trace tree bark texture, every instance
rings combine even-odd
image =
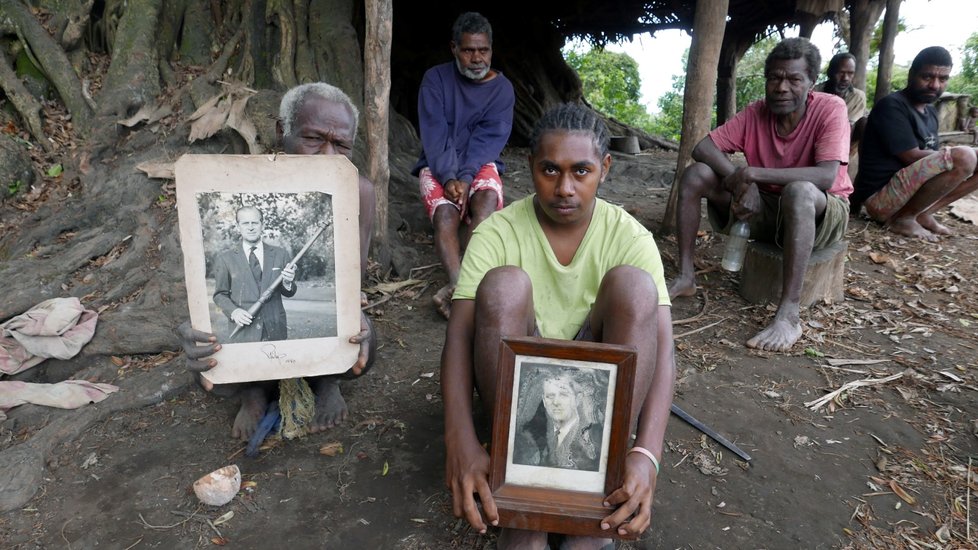
[[[41,25],[21,0],[3,0],[0,4],[0,20],[6,20],[26,47],[30,48],[34,56],[40,63],[40,67],[57,90],[60,97],[80,129],[87,130],[92,119],[92,110],[82,93],[82,85],[64,50]]]
[[[45,149],[50,150],[51,146],[44,134],[40,115],[41,105],[25,87],[5,58],[0,54],[0,86],[4,91],[7,97],[24,120],[31,134]]]
[[[695,13],[692,40],[688,61],[684,101],[682,132],[675,176],[660,231],[668,234],[675,230],[679,183],[683,172],[690,161],[692,149],[709,132],[713,105],[715,80],[724,33],[728,4],[728,0],[698,0]]]
[[[382,265],[388,263],[390,255],[388,237],[389,181],[390,177],[388,136],[389,132],[390,65],[393,8],[391,0],[366,0],[366,36],[364,48],[365,80],[366,95],[364,99],[368,155],[368,177],[373,182],[376,195],[375,227],[373,238],[373,248]]]
[[[753,43],[755,38],[739,34],[725,33],[719,56],[717,86],[717,125],[722,124],[731,118],[736,114],[736,83],[737,69],[739,62]]]
[[[125,11],[120,21],[112,53],[112,60],[101,95],[98,99],[100,114],[123,118],[131,115],[145,104],[152,101],[159,95],[161,90],[158,67],[158,59],[156,34],[159,27],[160,14],[163,0],[128,0]]]
[[[899,12],[901,0],[887,0],[879,52],[879,61],[874,101],[878,101],[890,93],[894,56],[894,44],[899,25]]]
[[[849,50],[856,58],[856,71],[853,81],[853,86],[860,89],[866,89],[866,69],[869,57],[870,43],[874,27],[884,8],[887,0],[850,0],[850,35]]]

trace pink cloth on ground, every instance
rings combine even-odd
[[[90,403],[97,403],[107,398],[109,394],[116,392],[119,388],[110,384],[89,382],[84,380],[67,380],[54,384],[32,383],[13,381],[0,381],[0,423],[6,418],[5,412],[14,407],[28,403],[65,409],[75,409]]]
[[[95,331],[98,315],[95,311],[84,309],[77,297],[49,299],[38,304],[23,314],[14,317],[0,325],[0,373],[15,374],[28,369],[48,358],[68,359],[77,354],[83,346],[91,340]]]

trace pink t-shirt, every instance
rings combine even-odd
[[[710,137],[718,148],[725,153],[743,152],[749,166],[769,168],[794,168],[815,166],[818,162],[835,160],[840,162],[836,178],[828,192],[845,199],[853,192],[853,186],[847,172],[850,140],[850,126],[844,101],[835,95],[811,91],[808,96],[806,113],[797,127],[787,136],[779,136],[776,129],[776,117],[768,111],[764,100],[754,102],[730,120],[710,133]],[[782,186],[758,185],[765,192],[780,193]]]

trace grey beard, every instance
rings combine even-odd
[[[481,80],[486,77],[490,69],[490,66],[485,66],[484,69],[477,71],[472,70],[464,66],[456,59],[456,64],[459,71],[463,76],[471,80],[477,81]]]

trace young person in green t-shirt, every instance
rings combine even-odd
[[[442,358],[442,388],[445,405],[446,480],[453,497],[453,512],[482,533],[499,519],[488,483],[489,456],[478,440],[472,415],[472,388],[477,388],[486,410],[492,410],[496,397],[496,369],[500,338],[531,335],[629,345],[638,350],[630,427],[636,435],[633,449],[627,453],[623,485],[605,498],[609,511],[600,528],[623,535],[636,535],[647,530],[675,378],[670,307],[660,256],[651,234],[622,209],[595,197],[599,186],[609,172],[608,129],[592,110],[576,105],[562,105],[547,112],[537,124],[531,139],[530,167],[536,193],[492,215],[476,229],[466,251],[453,301]],[[498,548],[545,548],[547,533],[504,529],[499,534]],[[607,538],[566,537],[561,548],[603,548],[612,542]],[[481,499],[482,514],[476,504],[475,494]]]

